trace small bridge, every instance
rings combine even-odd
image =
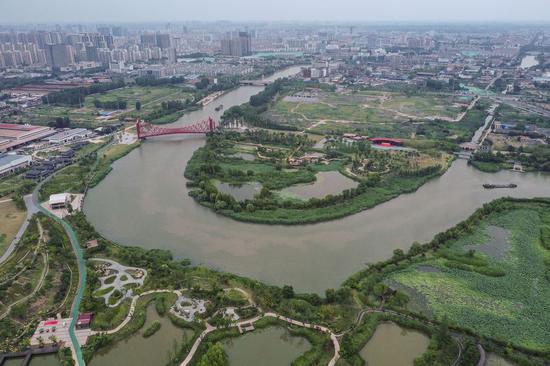
[[[142,140],[151,137],[168,135],[191,134],[204,134],[214,132],[216,125],[212,118],[208,118],[207,120],[201,121],[194,124],[182,127],[176,127],[172,128],[153,125],[139,119],[136,123],[136,127],[138,138]]]
[[[241,80],[240,83],[240,85],[247,86],[266,86],[272,83],[272,82],[264,80]]]

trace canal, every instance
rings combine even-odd
[[[506,171],[490,174],[473,169],[463,160],[455,161],[446,174],[427,183],[414,193],[406,194],[366,211],[338,220],[312,225],[284,227],[243,223],[218,215],[214,212],[197,204],[188,194],[183,173],[187,162],[195,150],[204,144],[204,136],[152,138],[113,165],[113,171],[87,195],[84,210],[91,222],[101,234],[122,244],[152,249],[160,248],[172,251],[176,257],[191,259],[194,263],[250,277],[275,285],[292,284],[296,290],[322,293],[326,288],[339,286],[348,276],[364,267],[365,263],[388,259],[396,248],[407,250],[414,241],[426,242],[439,232],[445,230],[466,218],[484,203],[503,196],[526,197],[550,196],[550,175],[527,173],[523,174]],[[188,114],[175,124],[183,125],[212,116],[218,120],[222,112],[215,112],[214,107],[222,103],[226,108],[243,103],[262,89],[258,87],[240,87],[200,110]],[[486,190],[481,187],[485,183],[517,183],[519,188]],[[299,70],[295,68],[276,74],[273,78],[289,75]]]

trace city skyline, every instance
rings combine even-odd
[[[0,23],[10,24],[36,23],[115,22],[207,21],[225,20],[232,21],[280,21],[284,20],[307,21],[378,22],[477,22],[481,21],[504,22],[550,22],[550,2],[543,0],[507,1],[489,0],[482,2],[467,0],[459,2],[428,0],[415,1],[413,5],[409,1],[397,0],[387,0],[382,3],[370,1],[346,0],[340,1],[336,7],[333,3],[322,3],[308,0],[298,3],[285,0],[270,3],[258,2],[251,4],[246,0],[232,1],[230,5],[219,0],[206,0],[198,4],[184,4],[176,0],[159,0],[152,5],[142,0],[133,1],[127,0],[112,1],[102,0],[91,2],[60,0],[49,2],[30,0],[23,3],[13,0],[6,0],[0,15]]]

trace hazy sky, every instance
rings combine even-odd
[[[0,0],[0,23],[73,22],[110,22],[204,20],[259,21],[270,20],[315,20],[354,21],[481,21],[485,20],[500,21],[550,21],[550,0],[268,0],[100,0]]]

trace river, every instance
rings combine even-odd
[[[124,245],[168,249],[177,257],[190,258],[194,263],[247,276],[275,285],[292,284],[296,290],[322,293],[326,288],[337,287],[350,275],[364,267],[365,262],[375,262],[389,258],[395,248],[408,249],[413,241],[428,242],[433,235],[454,225],[466,218],[484,203],[503,196],[527,197],[550,196],[550,175],[504,172],[489,174],[473,169],[463,160],[455,161],[446,174],[425,184],[416,193],[403,195],[369,210],[338,220],[313,225],[291,226],[274,226],[243,223],[218,215],[214,212],[197,204],[187,193],[186,180],[183,175],[186,164],[195,150],[204,144],[204,137],[198,136],[152,138],[113,165],[113,171],[96,187],[88,192],[85,202],[84,209],[90,221],[101,234]],[[175,124],[181,125],[212,116],[218,120],[221,113],[213,109],[221,103],[227,107],[244,103],[262,88],[249,86],[237,88],[201,110],[190,113]],[[482,188],[482,183],[517,183],[519,188],[487,190]],[[298,70],[294,68],[271,78],[288,75]]]

